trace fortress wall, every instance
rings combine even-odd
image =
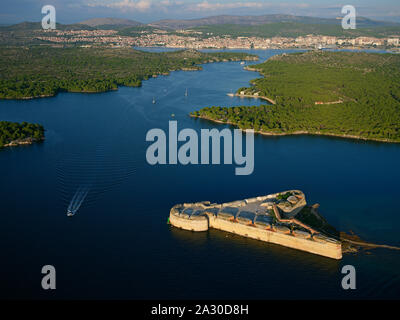
[[[244,205],[245,205],[245,201],[241,201],[241,200],[239,201],[235,201],[222,204],[222,207],[240,207]]]
[[[321,243],[311,240],[301,238],[290,235],[259,228],[250,225],[246,225],[218,218],[210,214],[208,218],[204,216],[193,219],[184,218],[174,214],[170,214],[170,223],[174,226],[185,230],[194,231],[207,231],[209,227],[254,239],[272,243],[315,254],[335,259],[341,259],[342,255],[341,244],[329,243],[330,242]]]
[[[253,197],[255,198],[251,198],[245,199],[246,204],[254,203],[260,200],[257,199],[257,197]]]
[[[170,213],[169,222],[174,226],[183,229],[191,231],[207,231],[209,227],[208,225],[208,221],[207,217],[198,217],[195,219],[190,219],[181,217],[175,214]]]
[[[341,244],[327,243],[319,243],[315,241],[300,238],[289,235],[263,229],[241,224],[226,220],[220,219],[214,216],[209,216],[209,225],[214,228],[247,237],[288,247],[308,252],[335,259],[341,259],[342,255]]]

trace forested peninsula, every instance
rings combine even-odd
[[[5,121],[0,121],[0,149],[4,147],[11,146],[16,146],[26,144],[33,144],[31,143],[44,140],[44,129],[43,125],[24,122],[21,123]]]
[[[251,81],[251,87],[238,89],[238,95],[267,97],[276,103],[272,105],[225,107],[214,106],[191,112],[192,116],[235,125],[243,129],[253,129],[260,133],[269,135],[309,134],[331,135],[352,138],[390,142],[400,142],[400,55],[357,52],[342,52],[311,51],[307,52],[277,55],[263,63],[251,66],[251,70],[260,72],[263,77]]]
[[[103,92],[111,90],[117,90],[118,86],[140,86],[142,80],[161,75],[166,75],[175,70],[202,70],[199,64],[211,62],[225,61],[258,60],[256,56],[245,53],[236,53],[222,52],[204,53],[194,50],[184,50],[172,52],[162,52],[158,53],[141,51],[126,47],[116,48],[103,47],[91,48],[77,47],[61,48],[33,46],[29,47],[0,47],[0,99],[25,99],[54,96],[59,92],[81,92],[88,93]]]

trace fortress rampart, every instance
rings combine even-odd
[[[169,222],[174,226],[186,230],[201,232],[212,228],[232,233],[249,238],[272,243],[335,259],[342,259],[342,250],[340,242],[323,234],[299,221],[295,217],[297,213],[303,209],[306,203],[304,194],[296,189],[280,193],[221,204],[212,204],[208,202],[175,205],[170,211]]]

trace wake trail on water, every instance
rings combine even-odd
[[[87,136],[82,136],[80,143],[67,145],[58,156],[55,167],[63,207],[72,212],[89,208],[101,199],[104,195],[139,173],[145,166],[145,145],[141,146],[132,137],[132,128],[138,120],[137,114],[131,101],[123,100],[116,104],[115,117],[111,119],[104,119],[106,126],[98,127]]]
[[[76,214],[77,210],[78,211],[86,197],[90,190],[89,186],[80,186],[77,190],[70,203],[68,207],[68,212],[71,212],[72,214]]]
[[[120,151],[117,157],[114,151],[106,148],[99,147],[93,152],[87,151],[74,153],[70,152],[65,156],[60,159],[56,167],[56,171],[59,184],[59,191],[61,194],[62,202],[67,204],[67,210],[74,214],[82,207],[89,207],[95,203],[104,194],[110,191],[125,181],[139,172],[144,165],[144,159],[141,164],[138,159],[140,156],[136,153],[124,153]]]

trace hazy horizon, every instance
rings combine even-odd
[[[149,21],[142,21],[138,19],[134,19],[122,17],[114,16],[98,16],[85,19],[80,19],[76,21],[70,22],[57,21],[57,23],[63,24],[67,25],[80,23],[84,21],[95,19],[114,19],[129,20],[134,21],[145,24],[151,24],[159,21],[166,20],[192,20],[203,19],[220,16],[260,16],[268,15],[268,14],[250,15],[226,15],[222,14],[220,15],[216,15],[204,16],[196,18],[179,19],[167,18],[160,19]],[[37,21],[31,20],[24,20],[16,22],[6,23],[0,22],[0,25],[8,26],[25,22],[40,23],[41,19],[35,20]],[[358,18],[367,18],[374,21],[400,23],[400,19],[397,21],[393,20],[373,19],[375,18],[363,17],[359,16]],[[299,17],[320,18],[335,19],[332,17],[314,16],[294,15],[292,15]],[[290,14],[278,13],[270,14],[271,15],[288,15]]]
[[[94,18],[108,18],[129,19],[144,23],[149,23],[160,20],[169,19],[196,19],[221,15],[233,15],[240,16],[278,14],[324,18],[334,18],[342,15],[341,10],[342,6],[351,3],[341,3],[330,0],[305,0],[300,3],[295,0],[286,0],[282,2],[278,0],[252,0],[248,1],[240,0],[188,0],[184,1],[178,0],[63,0],[3,0],[0,16],[0,24],[14,24],[26,21],[38,21],[42,20],[41,8],[45,5],[54,5],[57,13],[57,22],[64,24],[75,23]],[[400,22],[400,5],[397,0],[383,0],[379,1],[365,0],[353,0],[351,4],[356,7],[358,16],[375,20]]]

